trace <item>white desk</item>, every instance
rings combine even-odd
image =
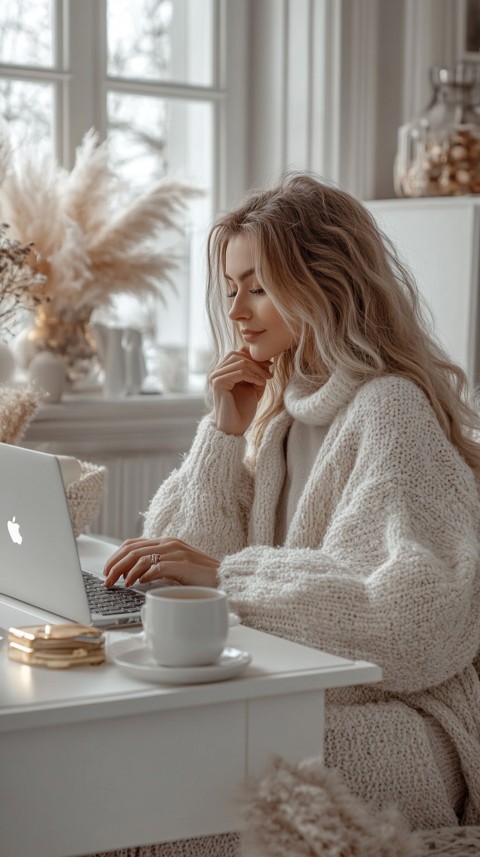
[[[123,675],[113,664],[59,671],[23,666],[8,659],[5,641],[0,647],[0,854],[4,857],[65,857],[124,847],[240,829],[242,785],[247,777],[260,777],[276,753],[295,763],[305,757],[322,754],[324,689],[380,680],[381,669],[368,663],[348,661],[237,625],[230,630],[230,643],[253,654],[252,664],[236,679],[218,683],[174,688],[135,681]],[[4,628],[20,618],[12,602],[6,599],[0,602],[0,623]]]

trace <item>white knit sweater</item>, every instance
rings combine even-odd
[[[369,660],[383,667],[384,679],[380,685],[329,692],[326,762],[339,766],[356,792],[378,804],[396,800],[414,826],[432,827],[455,823],[448,782],[459,759],[469,792],[463,823],[480,824],[480,684],[472,662],[480,648],[480,504],[476,477],[442,431],[425,395],[410,381],[391,375],[359,385],[336,374],[316,393],[306,396],[299,381],[291,381],[285,395],[285,411],[272,421],[264,437],[253,474],[245,462],[246,438],[224,435],[206,416],[181,467],[162,484],[145,515],[145,536],[168,534],[186,541],[221,560],[219,582],[245,624],[348,658]],[[329,428],[282,547],[274,547],[275,515],[285,475],[284,440],[292,419]],[[433,721],[442,727],[455,756],[451,768],[437,757],[424,723]]]

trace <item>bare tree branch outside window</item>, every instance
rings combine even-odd
[[[111,76],[161,80],[169,79],[171,75],[171,60],[172,56],[170,30],[174,10],[172,0],[142,0],[133,4],[128,0],[109,0],[107,10],[108,50],[108,71]]]
[[[0,4],[0,64],[30,66],[34,69],[52,67],[54,63],[53,42],[53,9],[52,0],[17,0]],[[52,84],[4,77],[0,82],[0,117],[8,125],[9,133],[15,147],[36,145],[40,151],[52,151],[53,141],[54,101]]]

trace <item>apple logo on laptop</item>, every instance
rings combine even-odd
[[[20,533],[20,525],[16,521],[14,515],[12,520],[8,520],[7,525],[8,531],[10,536],[12,540],[15,544],[21,544],[23,539],[22,535]]]

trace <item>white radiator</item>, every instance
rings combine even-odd
[[[100,456],[90,455],[89,461],[107,466],[107,484],[100,512],[90,528],[91,533],[107,535],[121,540],[141,535],[143,528],[142,512],[146,511],[150,500],[159,486],[174,468],[179,466],[181,462],[180,453],[158,453],[152,454],[140,454],[129,458],[113,456],[107,459],[105,455]]]

